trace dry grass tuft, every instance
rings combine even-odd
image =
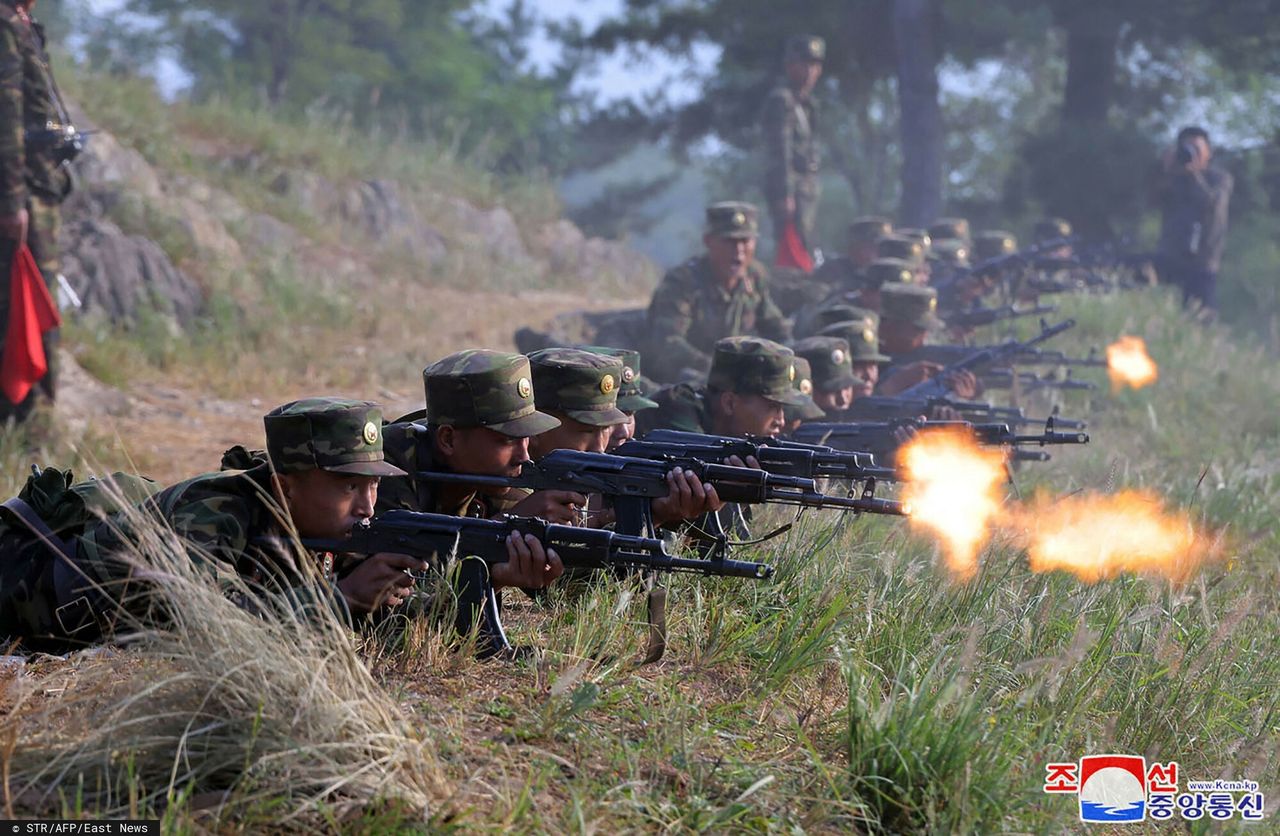
[[[103,677],[97,668],[112,665],[97,658],[73,657],[68,666],[76,682],[52,699],[38,677],[23,673],[9,683],[6,698],[9,708],[0,725],[0,752],[5,752],[5,803],[29,812],[136,817],[175,809],[213,808],[213,816],[248,816],[265,826],[331,825],[388,805],[425,821],[445,793],[434,753],[367,669],[351,632],[336,613],[328,596],[282,596],[257,615],[236,606],[215,580],[196,566],[173,531],[138,514],[130,522],[138,533],[135,571],[161,579],[150,593],[151,602],[174,615],[163,625],[140,629],[130,642],[128,676]],[[230,597],[252,593],[241,584]],[[7,746],[17,735],[21,746]]]

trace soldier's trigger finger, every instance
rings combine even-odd
[[[554,549],[548,549],[545,554],[544,570],[548,581],[554,580],[560,577],[564,571],[564,567],[560,558]]]
[[[757,458],[753,456],[746,456],[746,466],[750,468],[759,470],[763,469],[760,464]]]
[[[388,568],[399,571],[407,570],[414,571],[424,571],[428,565],[426,561],[408,555],[391,553],[380,553],[373,556],[372,560]]]

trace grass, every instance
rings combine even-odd
[[[1066,300],[1086,344],[1123,332],[1143,335],[1162,369],[1161,382],[1137,393],[1074,395],[1063,411],[1090,417],[1093,445],[1057,453],[1054,463],[1019,473],[1020,490],[1152,486],[1229,542],[1225,561],[1208,565],[1184,585],[1130,576],[1089,586],[1061,573],[1033,574],[1018,548],[999,540],[987,549],[977,578],[954,584],[939,567],[935,546],[910,534],[899,521],[808,514],[785,536],[741,555],[774,563],[777,577],[764,584],[680,577],[670,584],[670,650],[661,664],[641,667],[643,603],[626,585],[605,579],[536,604],[508,595],[512,638],[539,646],[535,659],[519,664],[478,663],[449,650],[448,638],[431,622],[418,622],[405,636],[366,658],[376,681],[369,695],[387,693],[421,734],[445,789],[435,807],[468,831],[722,831],[1057,832],[1076,826],[1075,801],[1041,793],[1044,764],[1092,753],[1128,752],[1181,763],[1183,779],[1250,778],[1272,789],[1280,778],[1280,638],[1276,561],[1275,403],[1280,377],[1258,347],[1233,343],[1226,329],[1191,326],[1162,292]],[[248,826],[316,812],[283,776],[243,792],[264,806],[236,806],[222,821]],[[394,803],[339,823],[342,830],[413,826],[422,811]],[[165,814],[179,824],[206,816],[180,797]]]

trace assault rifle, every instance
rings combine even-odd
[[[1042,460],[1043,451],[1030,450],[1025,448],[1085,444],[1089,443],[1089,435],[1083,432],[1059,432],[1055,418],[1048,419],[1041,434],[1018,434],[1006,423],[973,423],[965,421],[929,421],[916,418],[905,418],[883,422],[861,422],[843,423],[805,422],[791,435],[794,440],[806,443],[827,445],[838,450],[868,450],[885,459],[893,459],[899,445],[897,437],[900,430],[929,431],[955,429],[972,433],[980,445],[1010,447],[1015,450],[1015,458],[1027,460]],[[1016,451],[1023,451],[1032,455],[1018,455]]]
[[[1039,345],[1074,327],[1076,320],[1068,319],[1051,327],[1041,319],[1041,333],[1023,342],[1011,341],[1002,344],[970,349],[968,354],[950,363],[935,376],[902,391],[899,397],[908,398],[920,398],[947,397],[947,376],[962,370],[978,374],[985,368],[996,365],[1009,365],[1017,355],[1033,350]]]
[[[893,480],[896,476],[891,468],[877,467],[871,453],[847,447],[839,450],[826,446],[770,437],[732,437],[664,429],[650,431],[641,439],[627,442],[613,451],[615,455],[661,460],[670,458],[681,459],[718,460],[733,456],[743,459],[754,457],[766,472],[809,479],[834,479],[853,482],[872,480]]]
[[[948,327],[967,329],[990,325],[997,322],[1030,316],[1040,316],[1057,312],[1057,305],[1037,305],[1030,307],[1020,307],[1013,304],[999,307],[988,307],[976,306],[969,309],[943,315]]]
[[[713,486],[722,501],[746,505],[775,504],[810,509],[834,508],[860,512],[906,516],[909,512],[901,503],[867,496],[858,498],[829,495],[818,492],[814,479],[779,475],[764,470],[704,462],[696,458],[675,456],[660,460],[556,449],[536,462],[525,462],[518,477],[488,476],[425,471],[415,474],[421,480],[479,486],[526,488],[532,490],[569,490],[586,494],[599,494],[613,502],[619,532],[641,536],[653,533],[652,499],[668,496],[667,474],[677,467],[691,472],[702,481]],[[722,530],[714,532],[723,549],[728,539]]]
[[[513,532],[534,535],[546,549],[554,550],[565,566],[597,570],[694,573],[702,575],[765,579],[773,574],[771,565],[723,559],[694,559],[669,555],[661,540],[615,533],[607,530],[552,524],[536,518],[510,517],[504,520],[467,518],[394,509],[354,528],[349,538],[302,539],[302,545],[312,550],[360,554],[398,553],[429,561],[459,557],[456,587],[459,608],[455,626],[461,636],[477,629],[483,657],[511,650],[502,626],[497,598],[489,578],[488,566],[508,561],[506,538]]]
[[[987,389],[1007,390],[1013,389],[1015,384],[1020,391],[1027,393],[1048,389],[1063,391],[1096,391],[1097,385],[1091,381],[1077,380],[1068,375],[1064,377],[1050,377],[1029,372],[1017,372],[1012,368],[987,369],[980,376],[981,381]]]
[[[945,395],[933,396],[909,396],[905,393],[897,396],[868,396],[855,399],[851,408],[846,413],[852,420],[883,421],[921,416],[941,407],[949,408],[957,412],[966,420],[978,422],[995,422],[1009,425],[1016,428],[1044,423],[1045,419],[1029,417],[1019,407],[1001,407],[986,402],[959,400]],[[1086,421],[1063,418],[1055,414],[1053,418],[1057,425],[1067,429],[1082,430],[1086,428]]]
[[[1071,357],[1060,351],[1031,348],[1011,352],[1002,357],[1002,364],[1010,366],[1038,366],[1092,367],[1105,368],[1108,364],[1095,348],[1090,350],[1085,357]],[[971,346],[955,344],[924,345],[902,356],[897,361],[903,364],[918,361],[925,361],[949,365],[958,363],[983,348],[998,350],[1001,345]]]

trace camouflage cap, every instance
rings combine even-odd
[[[897,228],[892,234],[912,240],[920,244],[924,254],[926,257],[931,250],[933,245],[933,238],[927,230],[919,228]]]
[[[943,321],[936,315],[937,303],[937,290],[924,285],[894,283],[881,287],[882,301],[881,314],[883,319],[909,323],[925,330],[936,330],[944,326]]]
[[[423,373],[427,405],[427,422],[433,426],[449,425],[460,428],[485,427],[515,438],[530,437],[555,428],[561,423],[555,418],[536,410],[529,359],[522,355],[479,349],[455,352],[427,367]]]
[[[819,336],[830,337],[838,337],[844,339],[850,348],[850,363],[869,362],[879,364],[891,363],[891,358],[879,352],[878,322],[861,319],[830,324],[820,332]]]
[[[896,258],[906,261],[914,266],[923,264],[925,255],[923,246],[919,242],[904,236],[896,234],[883,237],[877,242],[877,257],[882,258]]]
[[[805,310],[803,317],[798,317],[794,331],[797,339],[816,335],[830,323],[849,320],[872,319],[878,321],[878,314],[868,309],[844,302],[829,302],[817,307]]]
[[[796,375],[793,352],[785,346],[767,339],[745,336],[734,336],[719,340],[715,345],[707,383],[708,388],[719,391],[759,395],[767,399],[787,405],[802,406],[803,399],[793,386]]]
[[[327,397],[318,397],[294,401],[274,409],[264,417],[268,457],[276,473],[287,474],[318,469],[338,473],[373,476],[402,476],[406,472],[383,459],[382,409],[373,402]]]
[[[973,243],[973,258],[980,262],[1017,252],[1017,238],[1011,233],[1000,230],[986,230],[978,233],[975,237]]]
[[[971,238],[970,226],[967,219],[955,217],[940,218],[928,227],[929,234],[935,239],[950,239],[968,242]]]
[[[621,359],[584,350],[569,348],[546,348],[529,355],[538,409],[559,412],[585,424],[598,427],[613,426],[628,421],[627,417],[617,406],[618,393],[623,374],[624,365]]]
[[[806,61],[821,62],[825,61],[826,47],[825,41],[822,37],[811,35],[796,35],[789,38],[786,43],[785,56],[786,61]]]
[[[618,358],[623,364],[617,399],[617,407],[625,413],[634,413],[645,409],[656,408],[660,405],[655,401],[645,396],[641,388],[641,356],[638,351],[604,346],[579,346],[582,350],[606,356]]]
[[[848,235],[850,243],[873,243],[882,237],[887,236],[893,233],[892,222],[887,218],[880,216],[863,216],[855,219],[849,226]]]
[[[755,238],[758,234],[758,210],[752,203],[736,201],[725,201],[709,205],[705,210],[706,221],[705,234],[713,236],[731,238]]]
[[[797,355],[794,359],[795,377],[793,384],[794,390],[801,396],[803,403],[796,405],[784,405],[784,416],[788,422],[796,420],[803,421],[807,420],[811,421],[824,417],[826,413],[815,403],[812,396],[815,388],[811,367],[808,361]]]
[[[969,247],[967,243],[958,239],[942,239],[935,242],[930,258],[953,267],[969,267]]]
[[[904,260],[896,258],[878,258],[865,268],[864,273],[866,286],[876,288],[888,283],[914,283],[916,279],[915,271],[910,263]]]
[[[858,385],[860,381],[853,371],[851,346],[845,338],[834,336],[813,336],[797,343],[792,347],[798,358],[806,361],[812,371],[813,385],[820,391],[836,391]]]
[[[1060,238],[1070,237],[1073,233],[1072,225],[1067,220],[1060,218],[1047,218],[1039,221],[1034,225],[1033,237],[1038,242],[1042,242]]]

